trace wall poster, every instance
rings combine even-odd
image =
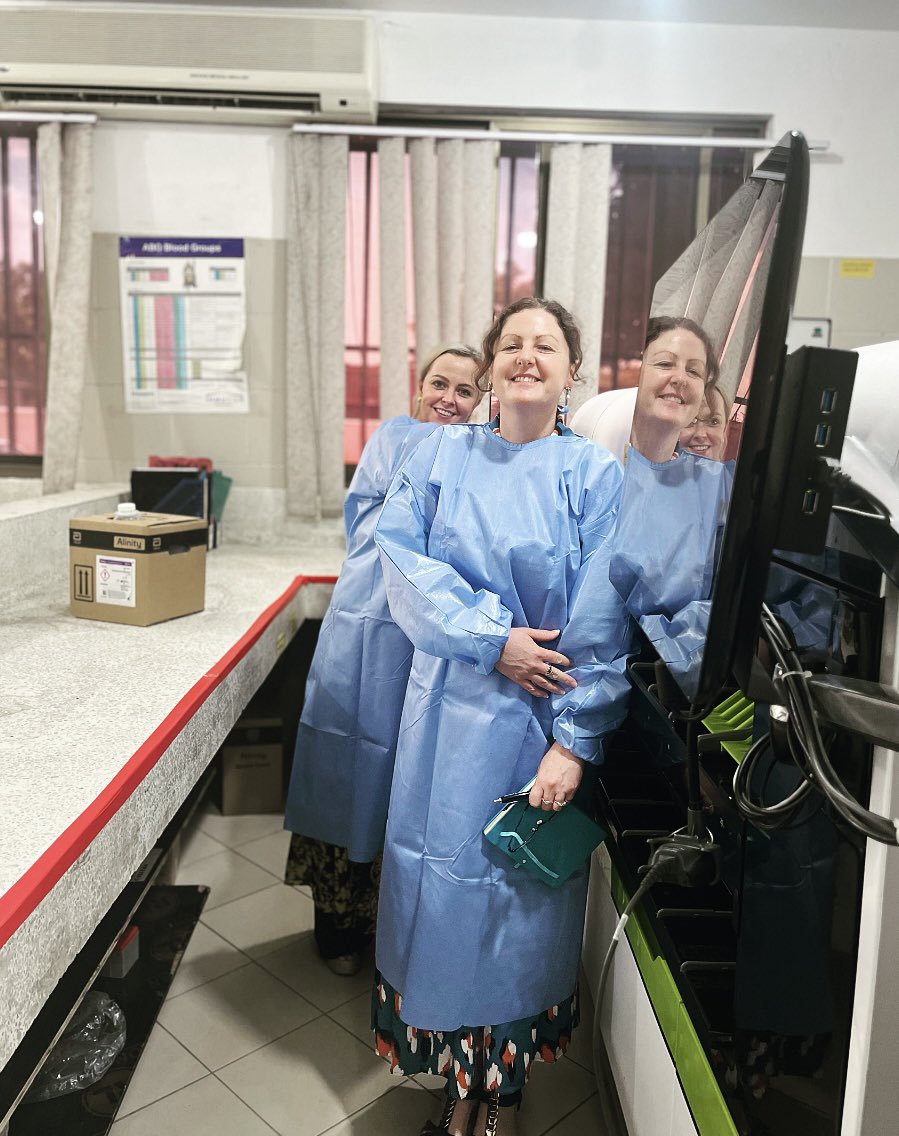
[[[244,354],[246,307],[243,239],[124,237],[119,240],[120,292],[123,331],[125,405],[128,412],[247,413],[249,408]]]

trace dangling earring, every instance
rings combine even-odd
[[[569,412],[569,405],[571,390],[571,388],[566,386],[563,390],[562,395],[562,403],[557,407],[558,416],[564,423]]]

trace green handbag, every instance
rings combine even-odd
[[[532,807],[525,797],[506,804],[487,825],[483,831],[488,842],[510,857],[515,867],[523,869],[550,887],[559,887],[583,866],[593,850],[606,839],[607,832],[577,807],[571,804],[552,812]]]

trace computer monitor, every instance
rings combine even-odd
[[[783,410],[787,334],[799,273],[809,186],[809,158],[806,140],[799,132],[786,135],[751,176],[783,183],[745,414],[725,527],[715,573],[710,614],[695,703],[709,704],[733,675],[744,689],[748,687],[756,650],[761,607],[780,519],[781,500],[790,454],[775,444],[778,416]]]

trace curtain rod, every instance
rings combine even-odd
[[[28,122],[49,123],[53,122],[68,123],[79,123],[96,124],[98,115],[85,113],[67,113],[12,111],[0,111],[0,122]]]
[[[380,137],[425,138],[502,141],[608,143],[616,144],[729,148],[755,150],[770,148],[778,144],[779,139],[746,137],[685,136],[640,134],[586,133],[566,132],[454,129],[435,127],[387,127],[364,125],[296,123],[291,129],[295,133]],[[810,144],[811,148],[826,149],[829,143]]]

